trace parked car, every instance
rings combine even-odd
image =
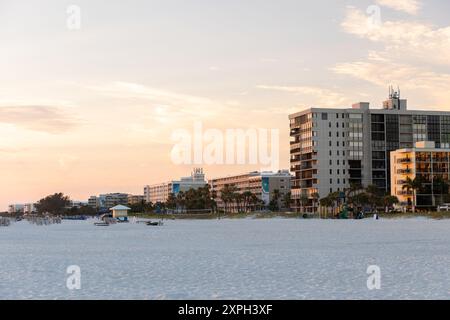
[[[445,203],[438,206],[438,211],[450,211],[450,203]]]

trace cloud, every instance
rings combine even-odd
[[[77,120],[71,117],[59,107],[49,106],[0,106],[0,123],[9,124],[24,128],[30,130],[56,134],[65,132],[73,128],[78,124]]]
[[[348,7],[346,16],[341,25],[344,31],[382,46],[378,51],[369,51],[366,59],[360,59],[356,61],[338,63],[331,70],[338,74],[350,76],[373,84],[382,87],[386,87],[390,84],[398,84],[404,89],[412,93],[421,92],[416,98],[427,101],[431,101],[437,107],[450,107],[450,97],[448,90],[450,83],[450,74],[446,72],[450,63],[450,26],[439,28],[430,23],[405,20],[378,22],[361,11],[352,7]],[[419,2],[408,2],[401,1],[403,10],[415,11],[414,3],[419,7]],[[379,1],[381,5],[385,1]],[[409,3],[410,7],[405,6]]]
[[[324,88],[309,86],[284,86],[262,85],[258,85],[257,88],[262,89],[269,90],[273,90],[283,92],[291,93],[297,95],[301,95],[304,100],[300,102],[303,104],[312,104],[306,102],[309,101],[319,106],[328,107],[337,107],[350,104],[349,101],[344,94]]]
[[[419,1],[415,0],[377,0],[376,2],[380,5],[399,11],[405,12],[412,15],[417,15],[421,7],[421,3]]]
[[[431,24],[409,21],[389,21],[377,23],[361,11],[352,7],[349,7],[345,18],[341,25],[345,32],[356,35],[361,38],[367,39],[373,42],[384,44],[384,49],[381,54],[392,59],[393,58],[425,63],[450,65],[450,26],[438,28]]]
[[[402,88],[412,92],[423,92],[424,95],[432,99],[437,106],[446,107],[450,107],[450,95],[447,93],[450,86],[450,74],[435,72],[422,67],[415,67],[410,65],[377,58],[372,55],[365,61],[358,61],[338,64],[331,70],[338,74],[351,76],[358,79],[363,80],[378,86],[384,87],[390,84],[399,84]]]

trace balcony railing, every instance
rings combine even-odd
[[[397,174],[409,174],[413,171],[410,169],[398,169],[397,172]]]
[[[411,163],[411,159],[409,158],[400,158],[402,159],[398,159],[397,162],[397,163],[401,164],[402,163]]]

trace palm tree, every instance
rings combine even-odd
[[[253,194],[251,191],[245,191],[242,195],[244,211],[247,212],[249,211],[251,199]]]
[[[220,197],[222,201],[224,204],[224,210],[227,214],[229,206],[228,208],[228,206],[229,204],[234,202],[237,191],[237,187],[234,185],[226,184],[220,193]]]
[[[309,199],[306,195],[302,194],[299,199],[299,202],[302,209],[302,213],[306,212],[305,211],[305,202],[306,204],[309,200]]]
[[[184,209],[186,205],[186,200],[185,193],[183,191],[179,191],[176,197],[176,199],[177,207],[180,208],[182,213],[184,212]]]
[[[329,194],[327,197],[320,199],[320,206],[326,208],[326,213],[327,213],[326,217],[328,216],[329,208],[333,206],[333,201],[330,196]]]
[[[373,185],[369,185],[365,190],[368,196],[368,202],[371,206],[372,210],[376,209],[377,207],[382,205],[383,204],[383,200],[382,195],[380,190],[377,186]]]
[[[172,209],[172,210],[176,208],[177,203],[177,199],[174,194],[175,193],[170,193],[166,201],[166,204],[167,208]]]
[[[412,209],[413,213],[415,212],[416,200],[416,191],[422,187],[422,182],[420,178],[418,177],[414,177],[416,178],[412,179],[409,177],[407,177],[405,182],[401,189],[405,190],[405,188],[408,192],[412,191]]]
[[[291,208],[292,197],[291,192],[286,192],[288,193],[284,194],[283,199],[283,204],[285,208],[285,209],[290,210]]]
[[[319,193],[316,192],[311,195],[313,208],[313,211],[314,213],[317,206],[318,200],[319,202],[320,197]]]

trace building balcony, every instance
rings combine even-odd
[[[398,159],[397,162],[398,163],[400,164],[405,163],[411,163],[411,159],[409,158],[400,158],[402,159]]]
[[[412,170],[410,169],[398,169],[397,172],[397,174],[411,174],[412,172]]]

